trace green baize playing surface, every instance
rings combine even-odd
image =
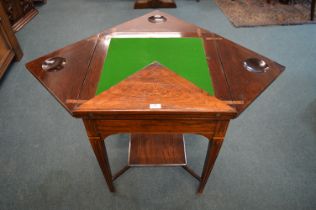
[[[177,74],[190,81],[198,87],[209,93],[209,95],[214,95],[214,91],[207,63],[202,39],[198,38],[112,38],[107,53],[106,58],[98,85],[96,95],[101,93],[120,82],[129,76],[142,69],[152,63],[157,62],[171,70]]]

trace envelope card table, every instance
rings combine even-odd
[[[178,19],[168,14],[158,11],[153,12],[114,27],[36,59],[26,64],[27,68],[72,116],[82,119],[91,145],[110,191],[116,191],[112,182],[132,166],[181,166],[199,181],[198,193],[202,193],[220,150],[230,120],[239,116],[279,75],[285,69],[282,65],[206,30]],[[128,163],[123,169],[112,175],[105,145],[106,137],[118,133],[130,133],[130,139]],[[196,174],[187,164],[183,134],[188,133],[201,135],[207,138],[209,142],[203,170],[201,175]]]

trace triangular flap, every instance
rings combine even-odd
[[[158,63],[153,63],[148,66],[128,77],[124,80],[97,96],[79,106],[75,113],[81,113],[96,112],[100,113],[104,112],[118,112],[122,111],[126,112],[131,111],[149,112],[151,111],[166,112],[170,111],[175,112],[206,112],[210,113],[221,112],[234,113],[234,109],[229,106],[225,103],[212,96],[185,79]]]
[[[99,34],[89,38],[75,43],[36,59],[31,61],[26,64],[27,69],[32,73],[53,96],[71,113],[75,105],[74,103],[67,103],[67,100],[72,99],[77,100],[78,94],[80,93],[82,84],[84,81],[89,68],[90,61],[93,56],[94,50],[97,44],[99,38]],[[53,59],[62,59],[64,63],[63,67],[57,69],[47,70],[43,69],[43,65],[46,61],[50,60],[51,63]]]
[[[226,39],[222,39],[217,41],[217,48],[218,52],[223,68],[233,101],[237,101],[241,103],[235,105],[238,113],[239,114],[244,110],[277,78],[283,71],[285,67],[267,58],[241,46]],[[262,72],[256,71],[252,71],[252,69],[247,66],[247,61],[251,61],[250,64],[254,64],[258,63],[258,67],[264,64],[262,68]]]
[[[166,13],[162,12],[158,10],[155,10],[142,16],[123,23],[116,26],[112,28],[111,29],[112,32],[188,32],[207,33],[211,33],[206,30],[195,25],[184,21]],[[150,22],[150,18],[155,16],[165,18],[165,21],[163,22],[156,23]]]

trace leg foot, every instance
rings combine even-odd
[[[96,157],[98,161],[100,167],[103,173],[105,179],[107,183],[108,187],[111,192],[115,192],[115,187],[114,189],[113,183],[111,171],[107,155],[107,153],[105,145],[104,140],[102,140],[98,137],[89,137],[90,142],[93,149]]]
[[[222,139],[218,140],[219,139],[214,139],[211,141],[209,141],[207,153],[205,160],[205,161],[201,178],[200,185],[199,185],[197,193],[203,193],[203,191],[209,177],[214,165],[219,152],[223,141]]]

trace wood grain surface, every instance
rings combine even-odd
[[[203,112],[204,116],[207,116],[207,113],[214,116],[214,113],[218,113],[234,116],[234,109],[229,106],[225,103],[217,99],[213,96],[209,96],[207,92],[204,91],[185,79],[163,66],[157,63],[154,63],[150,65],[130,76],[121,82],[79,106],[74,112],[74,116],[81,116],[94,113],[103,114],[111,114],[114,112],[119,115],[120,113],[124,115],[130,112],[136,112],[140,114],[162,114],[166,112],[173,113],[181,113],[186,114]],[[151,108],[152,105],[159,105],[161,108]]]
[[[85,80],[96,45],[98,39],[98,35],[97,35],[90,38],[83,40],[71,45],[65,47],[54,52],[48,54],[26,64],[26,66],[29,70],[56,99],[71,113],[72,109],[77,104],[71,103],[67,103],[67,99],[78,99],[78,96],[80,93],[82,85]],[[62,57],[66,59],[66,64],[64,68],[58,71],[44,71],[42,68],[42,63],[47,59],[53,57]]]
[[[186,165],[186,159],[184,141],[182,134],[132,134],[130,139],[129,156],[129,166],[167,166]]]
[[[226,39],[197,26],[185,22],[165,13],[158,11],[154,11],[145,15],[111,28],[99,34],[93,36],[44,56],[29,62],[26,66],[33,74],[56,98],[71,114],[74,114],[74,110],[84,102],[93,98],[95,94],[101,71],[109,44],[112,37],[120,38],[129,37],[201,37],[204,41],[204,46],[216,97],[221,100],[225,101],[229,101],[231,106],[237,109],[237,116],[261,94],[264,89],[268,87],[275,78],[283,71],[284,67],[269,59],[254,52],[244,48]],[[270,65],[270,70],[264,73],[253,73],[245,70],[242,63],[244,59],[253,57],[263,59]],[[63,70],[56,72],[46,72],[42,70],[41,66],[44,60],[55,56],[66,57],[67,63]],[[160,15],[166,17],[167,21],[159,24],[155,24],[148,21],[148,18],[154,15]],[[238,100],[238,104],[233,102]]]
[[[224,70],[227,81],[233,101],[242,101],[245,103],[236,105],[235,106],[239,115],[243,111],[275,80],[283,71],[285,67],[265,57],[245,48],[230,41],[226,39],[216,41],[217,50],[222,66]],[[266,72],[259,73],[253,72],[248,71],[244,68],[243,63],[247,58],[256,58],[260,59],[264,61],[268,64],[269,68]]]

